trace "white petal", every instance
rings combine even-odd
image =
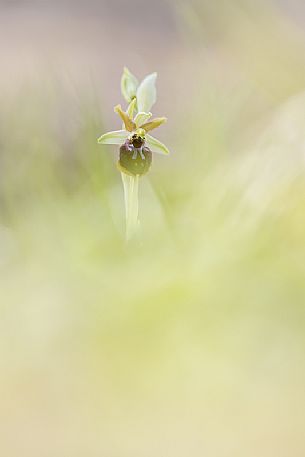
[[[152,113],[139,112],[136,116],[134,120],[135,123],[137,128],[138,128],[143,124],[149,119],[151,118],[152,114]]]
[[[156,101],[156,91],[155,82],[156,84],[157,73],[152,73],[144,78],[137,90],[137,96],[138,112],[149,112]]]
[[[125,130],[117,130],[119,131],[114,131],[108,132],[103,135],[97,140],[99,144],[112,144],[119,145],[123,144],[128,137],[130,133]]]
[[[159,153],[165,155],[169,154],[169,150],[168,149],[165,145],[155,138],[150,135],[146,134],[146,142],[149,147],[152,151],[153,152]]]

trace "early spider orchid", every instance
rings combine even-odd
[[[152,151],[162,154],[168,154],[169,151],[165,145],[148,133],[163,124],[167,119],[163,117],[151,119],[152,115],[150,111],[156,100],[156,90],[155,85],[157,74],[153,73],[145,77],[140,84],[134,75],[133,76],[125,66],[121,81],[121,90],[124,97],[128,104],[127,110],[125,112],[120,105],[115,106],[114,110],[121,118],[123,125],[121,130],[112,131],[104,134],[98,139],[98,144],[112,144],[120,146],[118,167],[121,173],[124,188],[126,219],[126,239],[129,240],[136,234],[139,225],[138,216],[138,191],[139,177],[145,174],[149,171],[152,160]]]
[[[166,118],[162,117],[151,119],[152,115],[150,110],[156,100],[156,94],[155,83],[157,74],[153,73],[149,75],[139,84],[136,78],[125,68],[122,76],[121,85],[123,95],[129,103],[126,113],[119,104],[113,110],[120,116],[123,122],[123,126],[122,130],[111,131],[102,135],[98,140],[98,144],[111,144],[120,145],[120,156],[118,164],[119,169],[124,173],[134,175],[143,175],[149,170],[152,160],[152,152],[168,155],[169,151],[165,145],[148,133],[166,122]]]

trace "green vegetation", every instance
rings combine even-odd
[[[257,457],[300,456],[304,454],[303,427],[304,422],[305,214],[305,130],[304,99],[305,75],[303,39],[289,21],[271,11],[256,13],[246,8],[228,8],[227,17],[215,14],[217,7],[191,2],[188,13],[181,8],[181,24],[192,46],[201,41],[215,44],[214,54],[203,57],[195,47],[193,67],[179,79],[179,58],[173,71],[186,96],[172,100],[173,106],[162,138],[172,152],[167,158],[155,156],[152,170],[141,182],[141,242],[127,246],[124,239],[124,200],[121,180],[116,168],[117,152],[95,141],[110,125],[104,100],[92,94],[90,86],[73,98],[59,83],[44,77],[42,84],[26,84],[18,94],[1,94],[0,153],[0,345],[2,402],[0,418],[4,425],[3,456],[20,456],[19,442],[26,456],[97,456],[148,457],[165,456]],[[175,92],[168,77],[168,92]]]

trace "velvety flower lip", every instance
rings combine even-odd
[[[123,123],[122,129],[108,132],[102,135],[98,140],[98,144],[109,144],[122,145],[128,141],[128,148],[134,149],[135,153],[133,156],[135,160],[137,155],[142,153],[142,148],[146,146],[153,152],[166,155],[169,154],[168,148],[157,139],[147,133],[163,124],[168,120],[164,117],[152,118],[152,114],[150,111],[156,100],[156,91],[155,84],[158,73],[153,73],[147,76],[139,83],[135,77],[125,66],[121,81],[121,87],[122,93],[125,99],[129,104],[125,112],[120,105],[116,105],[114,110],[120,117]]]
[[[124,173],[128,175],[133,176],[137,175],[141,176],[145,174],[149,171],[152,161],[152,154],[150,150],[147,146],[143,146],[142,148],[138,149],[134,147],[130,144],[129,140],[125,140],[127,141],[120,147],[120,153],[119,160],[117,165],[119,170]]]

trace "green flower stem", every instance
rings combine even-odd
[[[122,172],[121,173],[124,190],[125,205],[126,223],[126,240],[129,241],[136,235],[138,228],[139,224],[138,215],[138,195],[139,179],[139,175],[128,175]]]

